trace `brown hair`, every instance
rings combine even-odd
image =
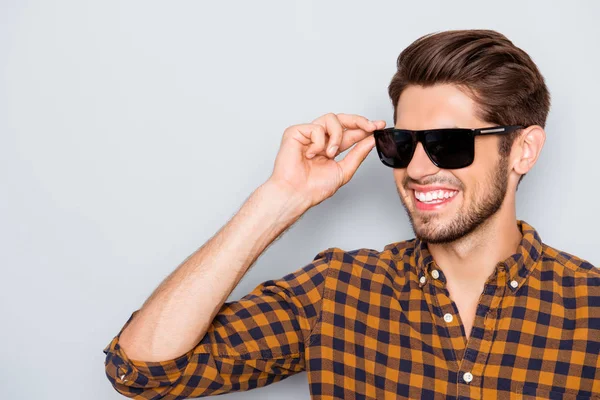
[[[528,54],[516,46],[501,33],[491,30],[471,29],[473,30],[453,30],[430,33],[419,38],[402,51],[397,60],[397,69],[387,89],[394,108],[394,125],[397,119],[397,105],[401,94],[408,85],[432,86],[436,84],[454,84],[475,101],[477,118],[494,125],[538,125],[544,128],[550,105],[550,95],[544,79],[537,67]],[[501,157],[505,158],[509,155],[512,144],[522,130],[518,130],[509,134],[500,136],[499,149]],[[525,174],[518,179],[520,184]]]

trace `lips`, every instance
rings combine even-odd
[[[458,189],[454,188],[441,186],[437,185],[426,185],[428,186],[414,184],[407,187],[409,189],[420,192],[428,192],[441,190],[444,191],[458,191]]]
[[[418,199],[415,194],[415,190],[412,190],[413,197],[415,205],[418,210],[427,211],[436,211],[441,210],[453,201],[457,197],[459,196],[461,192],[456,193],[453,197],[444,198],[442,199],[432,200],[432,202],[428,203],[423,202]]]

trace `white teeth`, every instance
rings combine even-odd
[[[458,193],[457,191],[447,192],[449,191],[437,190],[439,191],[426,192],[428,193],[414,191],[414,193],[416,198],[422,202],[440,202],[446,199],[450,198],[454,196]]]

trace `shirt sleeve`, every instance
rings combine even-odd
[[[134,311],[125,324],[104,350],[106,375],[116,391],[127,397],[138,399],[166,399],[173,400],[221,394],[236,391],[243,391],[273,383],[305,369],[304,350],[309,345],[312,331],[319,322],[327,272],[333,247],[317,254],[311,263],[276,280],[265,280],[239,301],[225,302],[213,320],[206,334],[200,342],[186,353],[171,360],[150,362],[130,359],[119,344],[120,335],[139,311]]]

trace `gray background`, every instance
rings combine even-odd
[[[600,142],[598,127],[600,80],[598,2],[505,1],[501,2],[456,1],[450,2],[270,2],[32,1],[0,1],[0,264],[2,268],[0,351],[0,383],[3,399],[119,399],[104,374],[104,348],[163,278],[226,223],[249,196],[270,175],[285,127],[310,121],[327,112],[357,113],[393,124],[391,106],[386,90],[399,52],[422,34],[449,29],[488,28],[500,31],[531,55],[547,80],[553,101],[546,129],[547,140],[538,163],[523,181],[517,195],[517,216],[534,225],[546,243],[600,265],[597,161]],[[382,249],[385,244],[414,237],[396,191],[391,170],[381,165],[374,149],[351,181],[332,198],[307,212],[284,236],[266,251],[229,297],[238,299],[264,280],[282,276],[307,264],[321,250],[335,245],[348,250],[363,247]],[[220,399],[308,399],[306,372],[270,386],[241,393],[222,395]]]

